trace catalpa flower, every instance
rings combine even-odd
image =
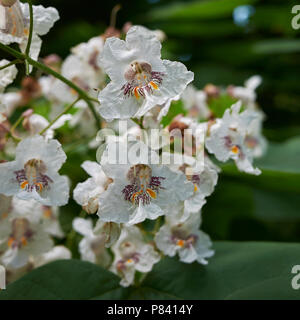
[[[21,51],[25,52],[28,40],[30,20],[29,7],[28,3],[20,3],[19,0],[11,1],[1,0],[0,5],[0,42],[6,45],[13,43],[18,43],[20,47]],[[38,58],[42,42],[39,36],[47,34],[54,24],[59,19],[59,15],[56,9],[51,7],[45,8],[40,5],[38,6],[33,6],[33,30],[32,41],[30,51],[30,55],[32,59],[37,60]]]
[[[89,161],[85,161],[81,166],[91,177],[82,183],[78,183],[74,191],[73,196],[75,201],[82,206],[85,211],[90,214],[97,212],[98,208],[99,199],[100,195],[104,192],[112,181],[103,171],[100,165],[96,162]]]
[[[12,65],[8,67],[1,70],[0,71],[0,93],[2,93],[6,87],[7,86],[13,82],[16,77],[18,71],[15,65]],[[2,59],[0,62],[0,67],[2,67],[8,64],[9,62],[8,60]],[[0,102],[2,100],[1,98]]]
[[[127,32],[126,41],[113,37],[107,39],[105,43],[103,51],[100,57],[100,62],[103,69],[109,76],[112,81],[99,93],[99,100],[101,104],[99,108],[100,115],[108,121],[115,119],[126,119],[134,117],[140,117],[156,105],[162,105],[171,99],[182,93],[186,87],[193,79],[193,73],[187,70],[182,63],[165,60],[161,60],[161,44],[153,34],[145,29],[138,26],[134,26]]]
[[[102,167],[103,171],[113,180],[105,192],[100,195],[98,215],[102,221],[121,223],[137,224],[148,218],[152,220],[164,214],[164,208],[172,203],[175,204],[188,198],[193,194],[193,185],[186,178],[182,172],[173,172],[167,166],[151,164],[147,163],[127,164],[126,165],[105,163],[105,156],[104,154]]]
[[[69,188],[67,178],[58,174],[58,171],[66,159],[66,156],[57,140],[52,140],[46,141],[42,136],[35,136],[22,140],[17,147],[16,152],[16,160],[0,164],[0,181],[2,182],[0,186],[0,193],[7,195],[7,196],[14,195],[22,199],[34,199],[45,205],[53,205],[60,206],[64,205],[68,202],[69,192]]]
[[[228,89],[229,93],[234,97],[241,100],[246,107],[253,109],[255,108],[256,94],[255,89],[261,84],[262,80],[262,78],[258,75],[254,75],[244,82],[244,87],[239,86],[235,87],[233,86]]]
[[[166,217],[166,221],[155,236],[155,242],[158,248],[165,254],[171,257],[175,256],[178,253],[181,262],[190,263],[196,261],[202,264],[206,264],[208,263],[206,259],[211,257],[215,252],[211,249],[212,243],[208,235],[203,232],[199,229],[201,221],[201,217],[199,213],[191,215],[184,223],[179,223],[175,215]]]
[[[154,264],[160,260],[160,254],[154,250],[153,246],[144,242],[142,235],[140,231],[137,227],[133,226],[129,227],[124,226],[120,237],[116,244],[112,248],[113,253],[114,251],[115,256],[111,271],[120,276],[122,279],[120,283],[122,286],[126,287],[132,284],[134,280],[135,273],[136,271],[143,272],[150,272]]]
[[[251,150],[247,146],[246,135],[247,137],[247,129],[258,116],[258,114],[250,110],[247,110],[240,113],[241,106],[241,102],[239,101],[230,108],[225,111],[222,119],[217,119],[216,123],[211,126],[209,130],[209,134],[206,140],[206,146],[209,152],[214,154],[219,161],[225,162],[230,159],[234,160],[239,170],[251,174],[258,175],[262,172],[258,169],[253,167],[252,163],[253,157]]]
[[[198,90],[191,84],[190,83],[185,90],[182,95],[182,99],[185,109],[187,109],[190,117],[195,118],[199,120],[204,120],[208,119],[211,113],[208,107],[207,102],[207,95],[204,91],[200,90]]]
[[[257,116],[251,123],[247,128],[246,136],[245,139],[245,143],[247,147],[251,152],[254,158],[262,157],[265,153],[267,148],[267,141],[263,135],[262,134],[262,124],[264,120],[265,116],[263,112],[257,110],[253,110],[253,111]]]
[[[216,167],[206,155],[204,157],[203,164],[201,164],[201,170],[196,158],[191,157],[187,156],[183,157],[181,164],[173,165],[170,167],[175,171],[179,170],[184,173],[189,181],[193,183],[194,189],[193,195],[189,198],[184,201],[184,211],[183,209],[181,220],[187,218],[192,213],[196,213],[200,211],[203,206],[206,202],[206,197],[210,196],[214,190],[217,183],[218,177],[219,168]],[[170,213],[172,215],[172,209]]]
[[[31,257],[38,256],[45,252],[50,250],[53,245],[52,241],[48,234],[44,230],[38,216],[32,212],[25,211],[18,206],[18,210],[13,210],[9,216],[5,219],[2,222],[5,227],[1,231],[1,237],[2,249],[5,251],[1,258],[1,262],[9,269],[17,269],[26,265]],[[20,204],[24,204],[23,200]],[[4,243],[4,249],[2,248]]]
[[[92,220],[88,219],[79,218],[75,218],[73,222],[73,226],[74,230],[81,234],[83,237],[79,244],[79,250],[81,255],[81,259],[85,261],[89,261],[96,264],[106,267],[110,264],[111,260],[110,256],[105,247],[105,242],[106,238],[104,234],[96,234],[97,226],[93,228]]]

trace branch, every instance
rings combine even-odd
[[[71,104],[64,109],[63,112],[60,113],[54,120],[50,122],[48,126],[43,129],[39,134],[41,135],[45,133],[60,117],[66,113],[80,100],[82,99],[80,98],[77,99]]]
[[[99,116],[95,109],[93,103],[92,105],[91,101],[99,102],[98,100],[94,98],[89,96],[86,92],[77,86],[72,82],[64,77],[63,76],[52,69],[41,63],[32,59],[24,54],[18,51],[0,43],[0,49],[1,49],[12,55],[18,59],[23,60],[21,61],[26,61],[33,66],[39,69],[48,74],[50,74],[56,78],[60,80],[76,91],[81,99],[83,99],[87,104],[93,114],[95,118],[98,129],[101,129],[101,125]]]
[[[16,59],[7,64],[1,67],[0,66],[0,71],[6,68],[19,63],[22,63],[23,61],[19,59]]]
[[[32,5],[31,0],[28,0],[29,8],[30,17],[30,21],[29,34],[26,48],[25,53],[26,56],[29,56],[30,52],[31,42],[32,42],[33,28],[33,9]],[[26,73],[28,76],[29,72],[29,68],[27,63],[26,65]]]

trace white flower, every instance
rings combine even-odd
[[[74,191],[73,196],[75,201],[83,207],[85,211],[91,214],[97,212],[99,199],[101,193],[103,193],[111,182],[111,179],[106,176],[101,167],[97,162],[85,161],[81,166],[91,177],[82,183],[78,183]]]
[[[18,210],[13,210],[6,219],[2,221],[4,231],[1,230],[1,237],[2,249],[5,251],[1,258],[1,262],[9,269],[17,269],[26,265],[32,257],[38,256],[52,248],[53,243],[48,234],[44,230],[38,216],[32,212],[29,212],[21,207],[17,207]],[[25,200],[20,203],[24,204]]]
[[[262,172],[257,168],[253,168],[252,164],[253,156],[251,151],[247,146],[246,141],[247,129],[258,116],[258,114],[250,110],[247,110],[240,113],[241,103],[240,101],[225,111],[222,119],[217,119],[216,123],[211,126],[209,131],[209,135],[206,140],[206,146],[209,152],[214,154],[218,160],[224,162],[230,159],[234,160],[239,170],[251,174],[258,175]]]
[[[6,273],[5,269],[1,264],[0,266],[0,290],[6,289]]]
[[[211,257],[214,253],[214,251],[210,249],[212,245],[211,241],[208,235],[201,231],[199,229],[201,221],[200,214],[197,213],[192,215],[183,223],[178,223],[177,219],[171,216],[166,218],[166,222],[159,230],[155,237],[155,242],[158,248],[165,254],[172,257],[178,253],[179,255],[180,261],[187,263],[191,263],[195,261],[202,264],[207,264],[207,258]]]
[[[51,262],[59,260],[64,260],[71,259],[71,253],[69,249],[64,246],[61,245],[53,247],[50,251],[49,251],[34,259],[34,267],[36,268]]]
[[[111,164],[107,163],[105,154],[102,159],[102,168],[106,175],[110,177],[113,181],[109,186],[105,192],[100,195],[98,215],[102,221],[121,223],[137,224],[148,218],[152,220],[164,214],[164,208],[171,204],[175,204],[188,198],[193,194],[193,185],[186,178],[182,172],[173,172],[167,166],[151,164],[138,163],[134,164]],[[135,146],[143,144],[136,143]],[[128,148],[130,153],[132,149]]]
[[[114,251],[115,256],[111,271],[119,275],[122,279],[120,283],[122,286],[126,287],[132,284],[134,280],[135,272],[138,271],[146,273],[146,272],[150,272],[154,264],[160,260],[160,255],[154,250],[153,246],[144,242],[142,235],[140,231],[137,227],[133,226],[129,227],[124,226],[120,237],[116,244],[112,248],[113,253]]]
[[[103,81],[104,79],[104,75],[100,67],[99,60],[99,56],[102,51],[103,51],[104,46],[104,42],[103,37],[99,36],[97,37],[91,38],[88,42],[84,43],[81,43],[71,49],[71,52],[91,67],[97,72],[99,77],[101,77]]]
[[[1,70],[0,71],[0,93],[3,92],[6,87],[7,86],[13,82],[16,77],[18,71],[15,65],[11,65],[11,66],[5,68]],[[10,61],[3,59],[1,60],[0,61],[0,67],[2,67],[8,64]]]
[[[203,164],[197,163],[197,159],[192,157],[185,156],[182,160],[182,163],[170,166],[173,171],[179,170],[186,174],[187,179],[193,183],[194,187],[194,191],[192,196],[184,201],[184,206],[182,211],[182,215],[179,219],[183,221],[190,216],[191,213],[196,213],[200,211],[203,206],[206,202],[206,197],[210,196],[214,190],[217,183],[219,170],[210,160],[208,156],[204,156]],[[169,215],[173,215],[173,207],[165,214]],[[202,169],[200,171],[200,164]],[[179,207],[178,205],[175,207]]]
[[[45,205],[53,205],[60,206],[64,205],[68,202],[69,192],[69,188],[67,178],[58,174],[58,171],[66,159],[66,156],[57,140],[52,140],[46,141],[42,136],[36,136],[27,138],[20,142],[16,150],[16,160],[0,164],[0,193],[7,195],[15,195],[22,199],[34,199]]]
[[[255,106],[256,94],[255,89],[261,84],[262,80],[262,79],[259,75],[255,75],[246,80],[244,86],[245,87],[236,87],[230,88],[230,91],[235,98],[242,100],[242,101],[248,108],[252,108],[252,110]]]
[[[142,28],[136,26],[129,29],[126,38],[126,42],[115,37],[108,38],[105,43],[103,52],[100,57],[100,62],[103,69],[109,76],[112,81],[99,93],[99,98],[101,105],[99,108],[100,115],[108,121],[115,119],[126,119],[134,117],[140,117],[156,105],[162,105],[171,99],[182,93],[186,87],[193,79],[193,73],[187,70],[182,63],[165,60],[161,60],[161,44],[154,35]]]
[[[85,261],[89,261],[96,264],[106,267],[110,264],[110,256],[107,251],[105,247],[105,242],[106,238],[104,234],[100,233],[101,234],[96,234],[95,230],[97,230],[97,226],[93,228],[92,220],[88,219],[79,218],[75,218],[73,222],[73,226],[74,230],[81,234],[83,237],[79,244],[79,250],[81,255],[81,259]]]
[[[247,131],[245,139],[245,143],[247,147],[251,152],[254,158],[262,157],[265,153],[267,148],[267,141],[263,135],[262,134],[262,124],[264,120],[265,116],[263,112],[261,111],[253,110],[252,112],[256,114],[257,116],[250,124],[247,128]]]
[[[19,44],[21,50],[25,52],[28,40],[30,19],[29,8],[28,3],[21,3],[17,0],[13,6],[9,7],[0,6],[0,42],[7,45],[14,42]],[[30,55],[32,59],[37,60],[38,58],[42,42],[39,36],[47,34],[54,24],[59,19],[59,15],[56,9],[51,7],[45,8],[40,5],[38,6],[33,6],[33,30],[32,41],[30,51]]]
[[[182,95],[182,99],[184,106],[189,112],[189,116],[195,118],[199,120],[205,120],[209,117],[211,113],[208,107],[207,102],[207,95],[204,91],[200,90],[198,90],[191,84],[190,83],[185,90]]]

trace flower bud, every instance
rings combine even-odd
[[[121,227],[120,224],[115,223],[111,222],[101,222],[96,227],[95,234],[100,234],[104,235],[105,239],[105,247],[108,248],[110,247],[119,239],[121,231]]]
[[[18,0],[0,0],[0,4],[5,7],[10,7],[14,5],[17,1]]]

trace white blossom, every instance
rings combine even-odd
[[[25,52],[27,45],[29,33],[30,18],[29,7],[28,3],[21,3],[17,0],[11,7],[5,7],[0,4],[0,42],[6,45],[13,43],[18,43],[20,47],[21,51]],[[32,40],[29,54],[32,59],[37,60],[40,52],[42,42],[39,36],[47,34],[54,24],[59,19],[59,15],[56,9],[51,7],[45,8],[40,5],[38,6],[33,6],[33,29]],[[30,67],[31,71],[32,67]]]
[[[179,255],[180,261],[187,263],[191,263],[195,261],[202,264],[207,264],[207,258],[211,257],[214,253],[214,251],[210,249],[212,245],[211,241],[207,234],[206,234],[199,229],[201,221],[200,214],[198,213],[192,215],[184,222],[178,222],[176,216],[168,216],[165,223],[158,232],[155,237],[155,242],[158,248],[165,254],[172,257],[178,253]]]
[[[74,230],[81,234],[83,237],[79,244],[79,250],[81,255],[81,259],[85,261],[89,261],[96,264],[106,267],[110,264],[111,259],[109,254],[106,249],[105,242],[106,238],[104,234],[96,234],[95,230],[97,227],[94,228],[91,219],[75,218],[73,221],[73,226]]]
[[[215,124],[212,125],[209,130],[209,135],[206,140],[206,146],[209,152],[214,154],[218,160],[224,162],[230,159],[234,160],[239,170],[251,174],[258,175],[262,172],[258,169],[253,167],[252,163],[253,157],[251,150],[247,146],[246,141],[247,129],[258,116],[258,114],[250,110],[247,110],[240,113],[241,106],[241,102],[239,101],[230,108],[225,111],[222,119],[217,119]]]
[[[99,93],[99,100],[101,104],[99,108],[100,115],[108,121],[115,119],[126,119],[134,117],[139,118],[156,105],[162,105],[183,92],[189,82],[193,81],[193,73],[187,70],[182,63],[165,60],[161,60],[161,44],[153,34],[138,26],[134,26],[127,32],[126,41],[113,37],[107,39],[104,46],[104,49],[100,57],[100,62],[103,69],[109,76],[112,81]]]
[[[22,199],[34,199],[45,205],[53,205],[60,206],[64,205],[68,202],[69,192],[69,188],[67,178],[58,174],[58,171],[66,159],[66,156],[57,140],[52,140],[46,141],[42,136],[34,136],[25,139],[18,144],[16,151],[16,160],[0,164],[0,193],[10,196],[15,195]]]
[[[137,271],[144,272],[150,272],[154,264],[160,260],[160,255],[154,250],[153,246],[144,242],[142,235],[140,231],[137,227],[133,226],[128,227],[124,226],[120,237],[116,244],[112,248],[112,250],[115,255],[114,261],[111,270],[122,278],[120,284],[125,287],[129,286],[133,283],[136,270]]]

